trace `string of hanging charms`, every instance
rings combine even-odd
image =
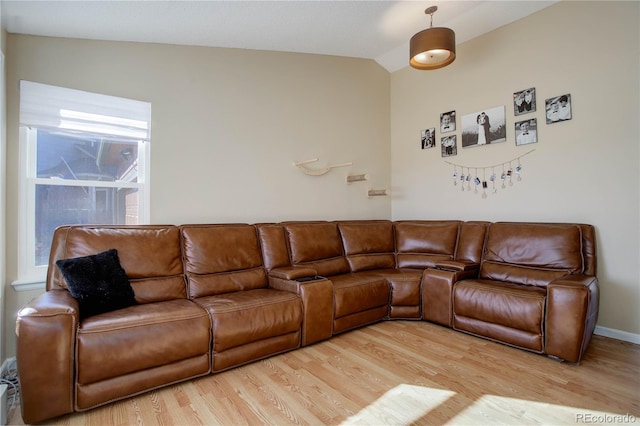
[[[497,164],[477,167],[471,166],[465,166],[448,161],[444,161],[453,167],[453,172],[452,177],[454,186],[457,186],[459,180],[462,192],[466,191],[468,192],[472,191],[471,185],[474,184],[473,192],[477,194],[482,190],[482,198],[485,199],[488,197],[487,191],[490,185],[492,194],[497,194],[496,180],[501,182],[501,189],[505,189],[509,186],[513,186],[513,178],[515,174],[517,181],[522,181],[522,169],[521,158],[531,153],[536,150],[531,150],[523,154],[510,160]],[[498,168],[499,175],[495,172]]]

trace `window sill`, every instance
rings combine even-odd
[[[45,290],[46,287],[46,283],[44,279],[39,279],[28,279],[16,280],[10,283],[16,293],[17,292],[37,290]]]

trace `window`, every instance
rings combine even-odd
[[[56,227],[67,224],[137,224],[148,223],[149,217],[149,151],[150,103],[143,102],[25,81],[20,82],[20,179],[19,269],[21,282],[44,282],[53,233]]]

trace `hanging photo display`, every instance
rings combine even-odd
[[[422,149],[426,149],[435,147],[435,128],[432,128],[428,129],[423,129],[421,132],[421,145]]]
[[[495,194],[498,192],[498,188],[505,189],[509,186],[513,186],[513,180],[515,175],[517,181],[521,181],[523,168],[521,163],[521,159],[535,150],[533,150],[503,163],[485,166],[467,166],[461,165],[448,161],[444,161],[453,167],[452,177],[454,186],[460,185],[462,191],[472,192],[476,194],[482,192],[482,199],[488,198],[488,191]]]
[[[536,111],[536,95],[535,88],[530,88],[525,90],[520,91],[513,94],[514,104],[514,115],[516,116]]]
[[[538,142],[537,135],[537,118],[533,118],[528,120],[520,121],[515,123],[516,146],[524,145]]]
[[[452,167],[453,186],[459,186],[461,191],[482,194],[482,198],[487,198],[490,193],[494,194],[513,185],[514,181],[521,181],[523,171],[522,158],[534,151],[533,149],[506,162],[491,165],[473,166],[463,165],[444,160]],[[463,115],[461,119],[461,147],[466,148],[505,142],[507,138],[505,106],[498,106]],[[567,94],[545,99],[545,109],[546,123],[550,124],[571,119],[571,94]],[[516,147],[538,142],[538,122],[536,117],[514,121],[514,134]],[[536,88],[532,87],[512,93],[514,117],[536,112]],[[441,157],[457,156],[457,134],[441,136]],[[456,130],[455,110],[440,114],[440,129],[443,134]],[[425,142],[436,138],[432,129],[422,130],[423,140],[423,148],[432,146]]]
[[[550,124],[562,121],[566,121],[572,119],[571,106],[571,95],[568,94],[563,95],[551,98],[545,100],[546,118],[546,124]]]
[[[462,117],[462,147],[465,148],[497,143],[506,141],[505,110],[505,106],[499,106],[472,113]]]

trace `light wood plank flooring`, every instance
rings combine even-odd
[[[575,366],[420,321],[388,321],[346,333],[327,341],[218,374],[182,383],[86,412],[64,416],[46,423],[54,425],[286,425],[328,425],[491,424],[573,424],[633,423],[640,424],[640,346],[595,335],[581,365]],[[9,424],[23,424],[17,406],[10,410]]]

